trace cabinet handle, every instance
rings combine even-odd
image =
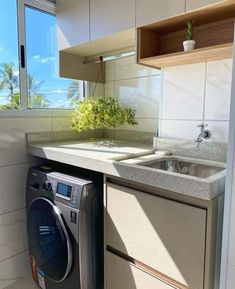
[[[20,60],[21,68],[25,68],[25,49],[24,45],[21,45],[20,48]]]
[[[156,278],[161,281],[168,284],[169,285],[174,287],[177,289],[190,289],[189,287],[168,276],[143,263],[120,251],[116,249],[111,246],[107,245],[106,248],[107,251],[121,258],[134,265],[139,269],[148,273]]]

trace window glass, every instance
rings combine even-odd
[[[29,108],[59,108],[65,109],[74,108],[76,104],[82,96],[82,91],[83,85],[82,81],[64,79],[59,77],[58,51],[57,46],[56,23],[56,16],[49,14],[26,6],[25,10],[26,32],[27,70],[28,103]]]
[[[19,82],[18,50],[17,20],[17,11],[16,0],[9,0],[5,1],[1,0],[0,3],[0,109],[4,109],[19,108],[20,95]]]

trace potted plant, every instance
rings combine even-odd
[[[78,132],[102,128],[114,128],[122,125],[126,123],[130,125],[137,125],[135,118],[135,112],[132,108],[122,107],[118,99],[114,97],[90,97],[84,99],[80,101],[75,111],[72,116],[72,123],[71,127]]]
[[[186,30],[186,39],[188,39],[183,42],[184,51],[186,52],[191,51],[194,49],[195,45],[195,40],[193,40],[193,21],[191,20],[186,22],[187,27]]]

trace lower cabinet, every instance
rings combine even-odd
[[[157,288],[161,289],[172,288],[209,289],[213,289],[215,247],[216,231],[215,226],[212,224],[216,218],[211,212],[211,208],[209,209],[175,200],[150,193],[145,192],[117,184],[108,182],[106,194],[106,245],[109,251],[107,259],[107,289],[130,289],[139,288],[144,289]],[[148,268],[141,271],[129,263],[138,264],[142,264],[139,268]],[[153,272],[150,275],[143,272],[144,271]],[[120,280],[115,282],[112,280]],[[112,253],[116,254],[114,257]]]
[[[109,289],[171,289],[175,288],[159,280],[139,269],[130,263],[123,259],[107,251],[106,259],[107,265],[107,271],[106,288]]]

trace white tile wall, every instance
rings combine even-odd
[[[61,130],[68,129],[68,119],[64,118],[58,118],[52,119],[51,117],[45,118],[15,118],[0,118],[0,289],[5,287],[27,276],[30,272],[28,258],[26,231],[26,222],[25,201],[26,197],[25,193],[27,173],[29,167],[38,164],[38,159],[27,156],[26,149],[26,132],[33,132],[57,130]]]
[[[207,125],[208,123],[208,127],[211,131],[212,133],[211,139],[208,141],[217,142],[228,143],[228,137],[229,125],[229,121],[208,121],[206,120]]]
[[[159,75],[161,73],[160,70],[149,68],[148,67],[136,64],[136,61],[134,56],[130,57],[128,57],[119,59],[115,61],[114,66],[114,79],[117,80],[122,80],[132,78],[137,78],[141,77],[154,75],[158,74]]]
[[[26,155],[25,137],[25,133],[29,131],[46,131],[51,130],[51,119],[49,118],[42,119],[36,118],[31,119],[27,118],[7,118],[5,119],[0,119],[0,166],[10,165],[18,163],[28,162],[34,159]]]
[[[70,130],[71,128],[71,118],[64,117],[66,118],[53,118],[52,121],[52,129],[53,131]]]
[[[207,84],[206,88],[205,109],[205,119],[210,120],[229,120],[230,103],[231,89],[231,79],[232,63],[231,59],[227,59],[227,60],[208,62],[207,69]]]
[[[204,121],[209,125],[208,128],[212,133],[212,137],[209,141],[228,143],[228,134],[230,102],[231,86],[232,60],[230,59],[216,61],[175,67],[165,68],[163,72],[162,104],[161,108],[160,135],[161,137],[177,138],[194,139],[200,131],[195,127]]]
[[[106,75],[105,96],[116,96],[124,106],[133,107],[136,111],[136,118],[138,122],[138,126],[133,126],[125,125],[121,127],[121,129],[142,131],[156,133],[158,128],[159,115],[161,92],[161,72],[158,70],[149,68],[135,64],[135,57],[128,57],[112,61],[106,62]]]
[[[22,210],[15,211],[7,214],[1,215],[0,216],[0,228],[1,232],[0,237],[0,262],[17,254],[20,252],[22,252],[26,251],[28,247],[27,243],[26,224],[26,213],[25,209],[20,209]]]
[[[161,136],[166,138],[185,139],[194,139],[198,132],[198,131],[197,127],[198,123],[197,121],[187,120],[162,120],[161,123]]]
[[[13,211],[25,208],[25,204],[26,194],[25,196],[26,179],[28,168],[35,164],[30,162],[30,163],[12,165],[10,166],[0,167],[0,215],[6,214]],[[0,233],[1,235],[1,230]],[[1,255],[0,258],[1,260]]]
[[[203,104],[205,81],[205,63],[200,63],[198,64],[181,66],[169,68],[165,69],[163,73],[163,88],[162,111],[162,119],[176,119],[195,120],[202,119],[203,111]]]
[[[151,76],[149,77],[144,77],[124,80],[116,81],[115,90],[115,95],[119,97],[120,101],[123,105],[133,107],[136,111],[136,118],[155,118],[159,115],[160,95],[159,87],[160,87],[160,76]]]
[[[0,289],[2,289],[14,283],[23,279],[24,277],[28,275],[30,271],[28,259],[28,251],[21,253],[5,260],[5,261],[0,262]]]

